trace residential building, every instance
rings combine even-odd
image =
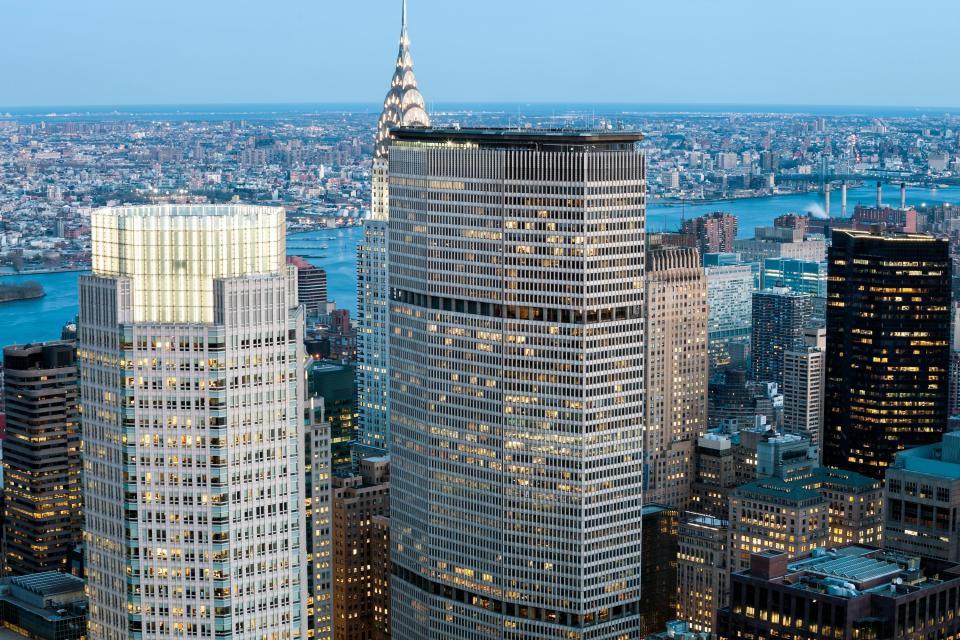
[[[960,525],[957,520],[960,509],[960,432],[947,432],[940,443],[920,446],[897,453],[893,463],[886,471],[885,496],[885,547],[910,554],[921,554],[928,557],[951,562],[960,562]]]
[[[300,256],[287,256],[287,263],[297,268],[297,278],[298,298],[308,316],[315,316],[325,312],[327,303],[327,275],[325,270],[313,265]]]
[[[535,130],[399,128],[391,132],[389,264],[390,271],[391,463],[392,626],[394,635],[407,640],[441,637],[478,638],[508,634],[533,640],[575,634],[592,639],[639,639],[643,429],[643,307],[645,167],[637,133]]]
[[[391,637],[391,587],[392,563],[390,557],[390,521],[388,516],[373,516],[371,520],[371,570],[372,640],[385,640]]]
[[[728,252],[732,251],[737,234],[738,221],[735,215],[723,212],[715,212],[684,221],[680,232],[690,238],[691,246],[695,246],[702,255],[709,253]]]
[[[10,346],[3,349],[3,391],[6,416],[6,438],[2,444],[4,510],[2,526],[5,575],[23,575],[51,571],[69,571],[69,554],[81,541],[82,520],[80,476],[81,472],[78,391],[78,376],[74,343],[69,340],[37,344]]]
[[[366,640],[374,635],[374,575],[376,571],[373,564],[374,536],[373,518],[388,516],[390,507],[389,492],[390,486],[388,457],[361,459],[358,473],[336,475],[333,479],[333,504],[334,638],[348,640]]]
[[[92,274],[81,276],[78,336],[84,443],[85,562],[90,609],[89,636],[94,639],[119,640],[134,637],[273,637],[279,640],[306,637],[306,577],[304,438],[303,312],[298,303],[294,268],[285,265],[285,211],[281,208],[240,205],[165,205],[102,208],[92,212]]]
[[[357,247],[357,330],[356,334],[358,431],[357,450],[360,457],[385,454],[389,446],[389,352],[388,348],[389,320],[389,291],[387,259],[389,220],[388,144],[390,127],[430,127],[430,120],[414,74],[407,21],[406,0],[404,0],[399,50],[392,79],[377,126],[375,153],[372,174],[371,214],[363,223],[363,237]]]
[[[333,638],[333,550],[331,442],[330,427],[325,418],[322,398],[309,400],[305,416],[304,472],[306,477],[304,507],[308,534],[306,538],[307,572],[307,638]]]
[[[930,236],[878,233],[849,230],[834,230],[829,260],[824,441],[824,462],[830,466],[847,468],[881,480],[897,451],[938,441],[946,427],[950,339],[951,267],[947,240]]]
[[[809,346],[810,340],[809,332],[805,339],[806,344],[801,348],[786,350],[783,357],[783,429],[785,433],[802,435],[808,439],[812,447],[817,450],[817,458],[821,458],[822,450],[824,385],[825,373],[825,355],[824,350],[815,346]]]
[[[707,428],[707,388],[708,372],[706,282],[697,249],[650,244],[646,258],[645,322],[646,326],[644,386],[646,396],[644,428],[644,501],[674,506],[681,510],[686,509],[693,479],[693,456],[697,438]]]
[[[782,287],[760,290],[753,294],[752,335],[751,347],[753,380],[783,384],[784,353],[805,347],[804,337],[805,331],[810,322],[812,310],[812,296]]]

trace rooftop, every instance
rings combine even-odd
[[[960,480],[960,432],[945,433],[942,442],[916,447],[897,453],[893,464],[889,470],[902,470],[928,476],[952,480]]]
[[[559,129],[474,128],[423,128],[410,127],[391,129],[392,140],[403,142],[473,143],[482,146],[506,147],[513,146],[592,146],[608,146],[631,145],[643,139],[643,134],[635,132]]]
[[[84,591],[84,581],[70,574],[49,571],[10,578],[10,583],[43,597],[79,591]]]

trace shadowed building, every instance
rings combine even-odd
[[[890,234],[835,229],[829,257],[829,282],[827,315],[826,386],[824,430],[824,464],[851,469],[880,480],[899,450],[937,442],[947,426],[951,299],[951,266],[947,240],[923,235]]]
[[[5,515],[3,525],[4,568],[6,574],[19,575],[51,571],[69,571],[69,553],[80,543],[82,523],[80,475],[81,470],[78,398],[78,377],[74,343],[69,340],[30,345],[10,346],[3,350],[4,385],[7,431],[3,446]]]

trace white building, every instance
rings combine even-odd
[[[645,167],[638,134],[402,128],[393,131],[389,155],[390,194],[391,514],[393,635],[408,640],[443,638],[548,638],[631,639],[639,637],[643,390],[643,310]]]
[[[386,453],[389,447],[388,341],[389,311],[388,307],[389,289],[387,274],[387,244],[389,214],[387,145],[390,127],[399,126],[428,127],[430,122],[414,73],[408,33],[406,4],[404,0],[401,39],[395,70],[378,124],[372,178],[371,216],[363,222],[363,238],[357,248],[358,293],[357,344],[358,363],[357,372],[357,400],[359,415],[359,425],[356,449],[359,458]]]
[[[304,495],[303,317],[298,305],[294,270],[285,266],[285,230],[283,209],[237,205],[159,205],[100,209],[92,214],[92,275],[81,277],[78,333],[84,444],[85,553],[90,605],[90,639],[213,637],[286,639],[307,637]]]

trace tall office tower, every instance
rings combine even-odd
[[[951,343],[948,400],[948,416],[960,416],[960,301],[954,301],[951,307]]]
[[[829,272],[824,443],[824,464],[850,469],[881,480],[896,451],[938,441],[946,428],[950,333],[951,265],[947,240],[921,235],[886,234],[835,229],[829,257]]]
[[[74,342],[59,341],[40,344],[5,347],[3,352],[4,390],[8,434],[3,444],[3,470],[5,509],[3,527],[4,572],[9,575],[20,575],[50,571],[69,571],[69,555],[80,542],[82,525],[80,481],[80,430],[78,410],[78,384]]]
[[[645,391],[644,450],[644,501],[686,509],[693,479],[693,456],[697,438],[707,429],[707,392],[708,370],[707,333],[707,295],[705,275],[697,249],[657,245],[651,245],[647,250],[646,267],[644,386]]]
[[[730,348],[737,343],[749,342],[752,329],[752,294],[754,290],[754,273],[751,265],[737,262],[734,255],[727,263],[712,263],[709,256],[705,256],[708,306],[708,333],[709,355],[711,372],[734,364],[734,358]]]
[[[371,566],[372,640],[384,640],[391,637],[391,592],[390,585],[392,573],[392,565],[390,557],[390,521],[388,516],[374,516],[371,520]]]
[[[825,373],[825,352],[814,346],[805,346],[800,349],[792,349],[784,352],[783,369],[783,431],[788,434],[804,435],[809,441],[810,445],[816,450],[818,459],[822,459],[823,406]]]
[[[307,570],[307,595],[306,599],[307,637],[316,640],[331,639],[333,635],[333,538],[331,492],[331,430],[325,418],[323,404],[321,400],[310,400],[305,417],[305,442],[304,453],[305,491],[304,508],[307,527],[306,546]]]
[[[307,618],[304,503],[303,352],[303,313],[298,304],[294,269],[285,265],[284,209],[233,205],[161,205],[99,209],[91,214],[93,275],[81,276],[78,335],[84,443],[85,562],[90,600],[90,638],[98,639],[190,637],[304,638]]]
[[[760,291],[753,293],[752,327],[752,371],[754,380],[783,384],[784,352],[801,348],[805,346],[804,333],[810,321],[812,309],[812,296],[780,287]]]
[[[287,263],[297,267],[297,277],[298,299],[305,309],[307,315],[325,314],[328,296],[327,274],[325,270],[313,265],[300,256],[287,256]]]
[[[350,446],[355,436],[356,409],[355,400],[355,370],[354,366],[319,361],[308,364],[308,394],[311,399],[322,399],[325,419],[329,429],[332,467],[334,472],[351,466],[351,453]]]
[[[743,482],[737,471],[737,459],[732,438],[714,433],[708,433],[699,438],[695,455],[694,476],[690,506],[690,510],[717,518],[728,518],[730,491]]]
[[[357,311],[357,371],[358,437],[355,445],[358,457],[382,455],[389,449],[389,393],[388,354],[389,292],[387,257],[389,222],[388,163],[388,140],[390,127],[430,127],[430,120],[414,74],[407,24],[406,0],[403,0],[403,14],[400,46],[394,73],[377,126],[376,149],[373,165],[371,216],[363,221],[363,238],[357,247],[358,304]]]
[[[678,513],[676,509],[665,505],[648,503],[643,509],[641,591],[643,595],[640,612],[640,634],[645,638],[650,634],[663,629],[668,621],[677,618]]]
[[[827,266],[826,262],[807,261],[790,258],[767,258],[763,260],[760,284],[761,289],[783,286],[800,293],[807,293],[813,296],[812,303],[812,320],[821,326],[825,321],[825,312],[827,285]]]
[[[960,463],[960,432],[949,432],[944,434],[942,442],[913,448],[896,454],[894,462],[886,471],[885,496],[885,548],[956,563],[960,563]]]
[[[691,246],[695,246],[702,255],[708,253],[731,252],[737,235],[738,220],[733,214],[722,212],[715,212],[684,221],[680,232],[690,238]]]
[[[728,602],[729,571],[727,567],[728,557],[727,549],[729,530],[728,520],[689,512],[680,523],[678,536],[677,579],[679,601],[678,606],[678,617],[688,622],[692,630],[698,632],[708,632],[716,629],[716,611]]]
[[[405,640],[440,638],[639,638],[643,390],[643,302],[645,183],[644,155],[635,148],[640,134],[526,130],[396,129],[390,150],[391,426],[392,486],[393,634]]]
[[[365,640],[374,634],[374,575],[377,569],[373,564],[373,518],[388,515],[390,506],[389,457],[361,459],[359,474],[337,475],[333,480],[334,615],[334,636],[339,640]]]

